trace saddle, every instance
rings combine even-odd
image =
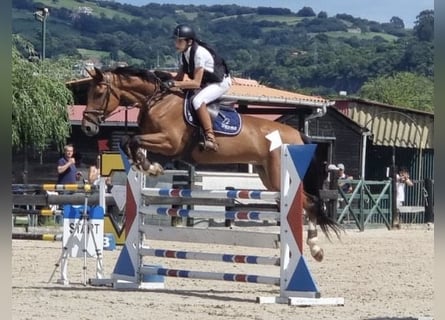
[[[231,136],[238,135],[241,130],[242,122],[240,114],[232,107],[233,102],[220,99],[213,101],[207,105],[208,111],[212,120],[214,132],[220,134]],[[183,110],[184,110],[184,116],[187,123],[193,127],[197,128],[201,127],[195,111],[191,102],[193,97],[193,92],[191,91],[186,93]]]

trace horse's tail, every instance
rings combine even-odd
[[[338,237],[340,232],[342,229],[339,223],[327,215],[326,207],[325,204],[320,197],[320,191],[323,187],[328,175],[326,168],[326,164],[325,160],[320,158],[315,152],[307,171],[303,180],[304,191],[311,200],[313,204],[313,212],[317,218],[317,222],[325,235],[329,238],[329,231],[332,230]],[[301,134],[304,144],[313,143],[307,135]]]

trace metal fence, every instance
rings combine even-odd
[[[385,181],[353,180],[348,181],[352,186],[352,192],[346,193],[338,186],[338,203],[335,217],[338,223],[346,224],[355,224],[359,229],[363,231],[366,225],[377,224],[385,224],[388,229],[391,228],[392,216],[392,182],[390,179]],[[427,213],[428,207],[432,211],[433,203],[433,184],[431,180],[414,181],[414,186],[410,187],[406,186],[405,193],[406,191],[405,203],[399,210],[400,223],[409,224],[417,223],[422,224],[426,222]]]

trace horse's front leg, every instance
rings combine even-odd
[[[303,204],[306,218],[308,223],[307,236],[307,240],[306,242],[309,247],[312,257],[317,261],[321,262],[324,256],[324,252],[322,248],[318,244],[317,218],[314,210],[316,209],[313,201],[305,194]]]
[[[179,136],[177,137],[172,133],[167,134],[160,132],[156,132],[158,133],[143,134],[135,136],[138,142],[139,147],[154,153],[160,154],[166,156],[175,156],[181,153],[184,147],[184,143]]]
[[[137,136],[138,140],[139,146],[144,149],[154,153],[159,154],[166,156],[176,156],[182,152],[184,144],[181,139],[177,137],[171,131],[168,135],[161,132],[156,133],[144,134]],[[147,163],[144,163],[143,169],[150,174],[154,175],[163,174],[164,170],[162,166],[159,163],[155,162],[154,163],[150,163],[147,168]]]
[[[159,163],[151,163],[141,148],[140,140],[138,136],[125,136],[121,139],[120,146],[127,157],[130,164],[133,169],[140,171],[148,175],[158,175],[163,174],[164,171],[162,167]]]
[[[136,160],[135,155],[136,157],[136,154],[134,150],[132,150],[132,137],[128,135],[126,135],[122,137],[120,143],[120,147],[121,149],[127,157],[130,164],[132,166],[135,164]]]
[[[137,169],[148,175],[155,176],[157,176],[163,174],[164,172],[163,166],[156,162],[150,162],[141,148],[138,148],[136,152],[135,159],[136,157]]]

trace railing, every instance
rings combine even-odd
[[[390,179],[383,181],[357,180],[348,180],[347,183],[351,185],[353,189],[351,193],[345,193],[340,186],[337,191],[338,197],[337,204],[333,215],[337,222],[344,224],[354,223],[362,232],[367,224],[384,224],[389,229],[391,228],[392,218],[392,182]],[[424,181],[414,181],[414,186],[410,187],[406,187],[406,200],[403,206],[399,210],[399,215],[400,223],[425,223],[425,218],[426,202],[428,198],[425,193]],[[346,182],[342,179],[341,183]]]
[[[340,223],[355,223],[359,230],[363,231],[366,225],[370,223],[384,223],[389,230],[391,227],[391,203],[392,199],[391,194],[391,180],[383,181],[348,180],[348,183],[352,185],[353,189],[352,193],[345,193],[339,186],[338,191],[339,195],[336,220]]]

